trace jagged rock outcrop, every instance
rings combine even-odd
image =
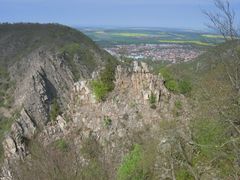
[[[84,80],[82,81],[77,82],[74,84],[73,93],[71,95],[71,99],[74,99],[78,101],[79,103],[84,104],[94,103],[97,101],[94,98],[94,97],[91,91],[89,85],[90,87],[89,81]]]
[[[137,101],[140,103],[150,103],[148,102],[150,95],[151,97],[151,92],[156,98],[156,103],[160,103],[161,99],[161,96],[164,97],[170,96],[170,94],[166,89],[163,83],[163,79],[159,76],[154,75],[150,73],[147,64],[142,62],[138,63],[136,60],[133,64],[133,65],[132,69],[124,68],[120,66],[117,67],[116,76],[116,90],[122,92],[127,91],[128,93],[129,98],[130,98],[134,97],[135,101]]]
[[[11,69],[11,78],[17,80],[16,84],[15,97],[15,107],[23,106],[34,120],[39,127],[43,127],[47,123],[49,119],[49,106],[53,98],[59,97],[63,105],[67,104],[69,98],[68,89],[71,89],[73,84],[72,74],[65,64],[61,58],[49,52],[43,52],[39,50],[29,55],[21,64],[16,63]]]
[[[71,89],[73,85],[72,73],[67,66],[63,64],[63,60],[59,57],[49,52],[44,51],[40,50],[36,50],[36,51],[32,53],[23,60],[24,63],[19,64],[18,62],[10,68],[10,74],[12,79],[15,79],[16,83],[16,87],[14,95],[15,99],[14,105],[15,109],[20,109],[23,107],[20,114],[20,118],[16,120],[13,124],[9,134],[6,138],[3,143],[4,150],[7,161],[14,161],[17,159],[23,159],[27,155],[26,146],[24,139],[30,140],[34,135],[37,127],[41,129],[46,125],[49,120],[50,105],[53,99],[59,97],[61,103],[63,107],[66,106],[70,99],[68,89]]]
[[[115,88],[104,102],[97,102],[95,99],[90,87],[90,80],[79,81],[74,85],[71,96],[71,101],[69,105],[69,110],[72,120],[61,127],[60,122],[58,122],[54,125],[47,126],[40,136],[41,141],[46,145],[51,143],[60,138],[71,139],[72,144],[77,152],[81,152],[81,148],[85,140],[91,138],[95,139],[108,155],[101,155],[111,168],[117,167],[130,146],[138,141],[139,137],[144,137],[155,138],[160,122],[175,119],[179,119],[181,126],[178,130],[180,131],[186,124],[188,117],[188,107],[187,102],[184,96],[171,93],[165,88],[163,78],[159,75],[155,75],[151,74],[146,63],[134,62],[131,68],[127,67],[118,66],[116,70],[116,75]],[[168,151],[168,147],[167,142],[168,136],[164,137],[159,137],[159,151]],[[174,114],[176,101],[181,101],[183,105],[181,112],[176,118]],[[152,94],[156,97],[155,107],[152,109],[149,100]],[[168,177],[168,173],[163,170],[163,177]],[[161,171],[156,164],[156,171]],[[81,153],[77,154],[82,158]],[[110,179],[115,179],[113,175]],[[158,162],[163,162],[163,160]]]
[[[0,26],[1,30],[0,35],[0,65],[5,67],[9,77],[6,81],[12,82],[10,98],[12,100],[10,112],[20,111],[20,117],[14,120],[13,124],[3,143],[5,160],[2,168],[3,172],[1,176],[10,178],[10,164],[16,160],[23,159],[28,155],[26,146],[26,142],[36,136],[36,131],[54,135],[58,132],[66,132],[64,128],[66,123],[63,116],[56,117],[56,122],[50,122],[51,103],[56,100],[60,110],[63,112],[67,109],[71,99],[70,95],[76,79],[89,78],[91,73],[95,70],[102,67],[108,58],[112,58],[109,54],[97,47],[93,41],[80,32],[71,28],[54,24],[4,24]],[[50,130],[46,130],[45,126],[50,127],[54,127]],[[67,51],[72,48],[77,51]],[[56,124],[60,125],[56,129]]]
[[[27,153],[26,150],[24,141],[26,140],[30,140],[34,135],[36,131],[36,127],[34,123],[27,113],[25,109],[23,109],[20,114],[19,116],[20,116],[13,124],[10,132],[7,136],[3,143],[3,145],[6,159],[7,158],[21,158],[21,159],[25,157]]]
[[[78,81],[72,85],[72,90],[68,91],[70,99],[67,108],[63,114],[58,116],[55,122],[48,122],[39,132],[36,138],[45,146],[46,146],[62,138],[69,139],[76,152],[81,152],[83,146],[85,141],[90,138],[95,140],[103,149],[104,153],[100,159],[106,162],[110,169],[118,166],[129,147],[133,144],[138,142],[139,138],[155,138],[160,122],[174,119],[178,119],[184,127],[188,118],[188,105],[184,96],[171,93],[165,88],[163,80],[161,76],[152,74],[146,64],[142,62],[135,62],[129,67],[117,66],[115,77],[115,87],[104,102],[100,102],[96,101],[90,86],[92,79]],[[12,179],[11,174],[10,167],[13,162],[19,159],[24,159],[28,154],[24,141],[32,138],[35,134],[36,130],[36,126],[40,126],[38,122],[33,121],[37,116],[35,110],[25,105],[18,120],[12,126],[11,132],[6,138],[4,142],[5,156],[6,157],[2,171],[4,180]],[[46,114],[45,120],[41,122],[47,122],[47,105],[52,97],[51,92],[51,87],[58,87],[57,80],[53,81],[50,72],[40,66],[40,70],[36,71],[30,78],[23,78],[22,82],[32,82],[33,87],[25,90],[19,89],[16,91],[28,93],[21,98],[23,104],[26,102],[35,107],[42,115]],[[168,147],[167,142],[168,136],[164,137],[159,137],[159,151],[168,151]],[[174,114],[176,101],[181,101],[182,105],[181,114],[176,118]],[[156,164],[156,171],[162,172],[161,178],[169,177],[169,172],[162,169]],[[86,164],[88,162],[82,154],[78,153],[77,155],[80,160]],[[154,96],[154,102],[150,102],[151,96]],[[30,103],[29,97],[33,98],[34,102]],[[114,179],[116,175],[112,174],[110,179]],[[150,106],[154,103],[154,109]],[[165,162],[162,159],[157,162]],[[54,84],[50,87],[49,83]],[[56,77],[61,79],[61,76]]]
[[[24,143],[28,140],[32,139],[32,138],[35,134],[36,130],[36,126],[24,108],[20,113],[18,118],[17,119],[12,125],[11,130],[4,140],[3,145],[5,161],[3,165],[3,178],[1,179],[7,179],[7,178],[11,179],[11,172],[9,169],[9,164],[10,164],[16,160],[23,160],[26,156],[28,153],[26,149],[26,144]]]

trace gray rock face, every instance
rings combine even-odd
[[[15,100],[15,106],[18,107],[22,106],[25,108],[36,124],[37,126],[42,127],[46,124],[49,119],[48,114],[49,110],[49,106],[52,100],[56,97],[60,97],[63,107],[70,100],[68,90],[72,88],[73,84],[72,74],[66,65],[62,61],[62,59],[48,52],[43,52],[39,50],[29,55],[26,59],[22,60],[21,64],[16,63],[11,69],[11,77],[16,80]]]
[[[18,119],[13,124],[9,133],[3,143],[4,150],[6,161],[10,161],[8,164],[17,159],[23,159],[27,154],[25,140],[30,140],[34,135],[37,127],[41,129],[46,125],[49,120],[49,110],[51,102],[54,98],[59,97],[61,102],[62,108],[66,107],[70,99],[69,93],[69,89],[72,89],[73,85],[73,81],[72,74],[68,67],[64,64],[62,59],[49,52],[38,50],[36,50],[20,61],[15,63],[10,69],[11,78],[16,82],[16,87],[14,95],[15,99],[14,105],[15,109],[19,109],[23,108]],[[4,171],[8,174],[10,172]]]
[[[73,92],[71,98],[72,99],[76,99],[76,95],[77,97],[79,102],[83,103],[83,104],[85,103],[89,104],[89,102],[94,103],[96,102],[92,93],[89,86],[89,82],[85,80],[77,82],[74,85]]]
[[[23,109],[20,114],[20,116],[13,124],[11,128],[11,130],[9,134],[4,141],[3,144],[5,155],[6,158],[17,158],[21,159],[24,158],[27,153],[26,150],[25,146],[24,139],[30,139],[34,136],[36,129],[36,127],[31,119],[27,113],[26,110]]]
[[[159,103],[165,99],[163,98],[167,99],[170,98],[171,94],[168,91],[163,84],[163,80],[162,77],[154,75],[150,73],[147,64],[146,64],[142,62],[140,63],[136,61],[133,64],[133,69],[124,69],[120,66],[117,67],[116,78],[116,90],[120,92],[122,92],[126,91],[128,96],[129,101],[130,99],[134,98],[134,101],[136,101],[139,103],[143,103],[147,104],[152,93],[156,98],[156,102]]]
[[[77,151],[80,151],[79,147],[81,147],[84,139],[92,137],[96,140],[108,155],[105,160],[110,163],[113,168],[118,166],[124,154],[128,151],[127,147],[131,146],[135,138],[142,134],[146,133],[146,135],[155,138],[158,127],[160,122],[171,120],[177,117],[173,117],[174,104],[176,100],[180,100],[183,104],[183,114],[177,118],[183,124],[185,124],[188,116],[184,110],[187,106],[187,102],[183,96],[170,93],[163,84],[162,76],[150,74],[147,65],[134,62],[133,68],[124,68],[121,66],[117,66],[115,88],[109,95],[109,96],[105,102],[98,102],[95,100],[89,87],[90,82],[85,80],[75,83],[71,96],[71,102],[69,105],[69,112],[71,113],[72,121],[66,124],[62,130],[59,130],[62,123],[58,123],[45,128],[49,130],[41,134],[41,139],[45,144],[49,144],[58,138],[63,137],[70,139]],[[159,137],[159,149],[162,151],[168,151],[167,146],[165,142],[168,137]],[[152,93],[156,96],[155,109],[151,109],[149,99]],[[160,177],[171,177],[168,171],[161,169],[164,174]],[[110,119],[111,123],[106,123],[106,118]],[[115,177],[110,177],[110,179],[115,179]]]
[[[28,153],[26,149],[26,146],[25,141],[30,139],[34,136],[36,131],[36,127],[34,123],[30,117],[27,113],[25,109],[23,109],[20,113],[20,115],[18,119],[12,125],[10,133],[8,134],[3,142],[4,155],[5,159],[2,170],[3,178],[1,179],[7,179],[7,178],[11,179],[11,172],[9,168],[9,164],[10,164],[16,160],[24,159],[24,158]]]
[[[108,58],[111,58],[109,54],[99,48],[93,41],[77,30],[72,29],[64,26],[51,24],[47,25],[33,24],[20,24],[12,25],[1,25],[0,52],[1,50],[0,64],[6,65],[6,69],[9,73],[10,80],[14,85],[11,90],[14,101],[10,112],[15,112],[21,110],[20,117],[16,119],[9,133],[3,143],[5,154],[5,162],[2,170],[5,177],[10,177],[9,164],[16,159],[22,159],[28,154],[25,141],[33,138],[36,134],[36,128],[41,132],[54,135],[60,132],[64,134],[66,123],[63,117],[57,117],[57,125],[53,123],[49,123],[50,118],[49,116],[51,109],[51,104],[55,98],[62,111],[66,110],[71,101],[71,92],[73,88],[79,86],[73,83],[75,79],[89,78],[93,71],[103,66]],[[68,47],[73,45],[79,46],[79,51],[74,54],[67,52]],[[6,117],[11,117],[10,113],[4,109],[0,109]]]
[[[184,96],[172,94],[165,87],[161,76],[151,74],[148,67],[145,63],[134,62],[131,68],[125,68],[118,66],[116,70],[115,80],[115,89],[109,95],[105,102],[97,102],[94,97],[90,87],[90,81],[93,79],[84,80],[74,83],[70,82],[71,88],[65,98],[70,97],[65,115],[57,117],[56,122],[47,122],[47,106],[52,96],[50,91],[48,82],[58,89],[58,84],[51,75],[49,71],[41,68],[29,78],[23,78],[22,82],[33,82],[33,88],[28,88],[18,89],[19,94],[23,94],[21,100],[23,104],[27,102],[25,109],[21,112],[21,116],[13,125],[11,133],[7,137],[4,142],[4,146],[6,159],[20,159],[25,157],[28,153],[23,139],[31,139],[36,131],[36,126],[46,124],[39,133],[37,137],[45,146],[61,138],[66,138],[70,140],[78,153],[84,140],[93,137],[100,145],[108,155],[105,160],[111,164],[112,168],[116,168],[119,164],[133,142],[139,135],[146,134],[152,138],[156,138],[156,130],[161,122],[171,120],[177,117],[173,117],[174,104],[176,100],[180,100],[183,104],[182,115],[176,118],[183,124],[187,121],[188,115],[185,111],[187,108],[187,102]],[[159,149],[166,151],[168,145],[164,145],[167,137],[159,137]],[[8,170],[9,161],[6,161],[3,170],[4,177],[11,177],[11,173]],[[153,93],[155,97],[155,108],[151,109],[150,97]],[[161,170],[165,177],[170,177],[169,172],[162,169]],[[66,113],[73,121],[66,122],[65,117]],[[41,121],[33,121],[41,116]],[[111,123],[106,123],[106,118],[110,119]],[[80,159],[85,158],[79,153]],[[57,92],[66,92],[62,90],[56,90]],[[109,179],[115,179],[114,175]],[[68,79],[62,79],[63,82]],[[57,78],[61,78],[60,74]],[[34,106],[35,110],[30,106]],[[38,109],[38,113],[34,112]]]

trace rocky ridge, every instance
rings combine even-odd
[[[28,102],[31,98],[31,92],[38,92],[38,96],[35,95],[33,103],[42,102],[41,107],[35,106],[39,110],[36,112],[43,112],[46,116],[41,116],[46,124],[41,130],[36,133],[39,126],[32,118],[34,110],[28,108],[33,106],[30,104],[22,109],[19,117],[12,126],[10,134],[6,138],[3,144],[5,152],[5,162],[3,168],[3,176],[2,180],[12,179],[9,164],[17,160],[24,159],[28,154],[25,139],[30,140],[35,134],[38,140],[46,146],[62,138],[71,142],[76,152],[80,152],[82,147],[85,140],[91,138],[95,140],[103,149],[104,153],[100,159],[106,161],[109,167],[117,167],[125,154],[133,144],[138,142],[141,137],[149,137],[155,139],[157,130],[160,122],[174,119],[178,119],[183,128],[186,127],[188,116],[188,105],[184,96],[171,93],[164,87],[164,81],[160,75],[152,75],[146,63],[140,62],[135,62],[129,67],[117,66],[115,78],[115,88],[104,102],[100,102],[96,101],[90,87],[91,79],[79,81],[73,84],[71,77],[69,80],[60,78],[62,73],[55,77],[51,77],[54,81],[54,87],[58,87],[57,85],[60,80],[70,84],[68,87],[73,89],[67,92],[62,94],[69,98],[69,102],[65,112],[57,117],[56,122],[47,122],[47,112],[41,110],[48,101],[49,97],[49,82],[45,82],[49,66],[51,71],[55,69],[57,64],[47,65],[44,69],[41,65],[37,66],[39,69],[36,74],[22,81],[32,82],[32,89],[25,90],[29,96],[20,98],[24,103],[24,100]],[[180,116],[174,118],[175,104],[176,101],[181,101],[183,105]],[[87,161],[81,153],[77,154],[81,162]],[[154,95],[154,108],[151,108],[150,97]],[[159,144],[164,141],[164,137],[159,137]],[[109,179],[114,179],[114,173]],[[24,92],[20,88],[17,92]],[[58,68],[62,64],[58,62]]]
[[[103,150],[100,160],[107,162],[109,169],[117,168],[124,155],[134,143],[138,143],[141,138],[157,139],[160,151],[168,151],[166,144],[168,136],[164,137],[158,135],[157,131],[161,122],[175,120],[179,125],[177,131],[184,133],[186,131],[189,116],[188,111],[188,104],[184,96],[171,93],[165,88],[163,78],[159,75],[155,75],[151,74],[147,65],[142,62],[135,62],[129,67],[124,67],[120,65],[116,67],[115,87],[114,91],[110,93],[105,102],[97,102],[90,88],[91,80],[85,80],[75,83],[71,95],[71,101],[69,104],[68,112],[71,116],[72,121],[65,123],[63,117],[58,117],[58,122],[53,126],[51,125],[46,127],[39,137],[41,142],[45,142],[45,145],[50,144],[59,139],[63,138],[72,143],[77,152],[80,152],[85,140],[90,138],[95,140]],[[181,101],[183,106],[179,115],[174,114],[176,110],[175,101]],[[159,172],[160,176],[167,177],[171,175],[163,169],[155,169]],[[156,97],[155,103],[156,107],[152,108],[149,100],[152,94]],[[83,162],[84,156],[80,153],[78,155]],[[161,157],[158,163],[163,163],[163,157]],[[113,173],[110,179],[115,179],[115,174]]]
[[[26,141],[31,140],[39,129],[43,128],[49,120],[50,105],[53,99],[60,96],[59,103],[61,101],[64,109],[65,102],[69,102],[68,91],[73,85],[72,75],[70,71],[64,63],[62,59],[50,53],[39,50],[34,52],[24,59],[25,63],[21,64],[17,63],[10,68],[11,79],[17,79],[15,92],[14,93],[14,106],[16,111],[20,111],[16,120],[13,124],[10,132],[6,137],[3,144],[5,155],[6,165],[9,159],[23,159],[28,153],[26,149]]]

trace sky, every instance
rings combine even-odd
[[[205,29],[205,24],[208,22],[206,18],[202,13],[202,9],[211,10],[215,10],[211,0],[0,0],[0,22],[28,22],[51,23],[58,23],[73,26],[83,26],[102,27],[106,26],[113,27],[159,27],[180,28],[201,29]],[[236,12],[236,15],[240,16],[240,0],[229,0],[233,8]]]

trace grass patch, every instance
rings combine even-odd
[[[107,128],[111,126],[112,124],[112,120],[109,118],[111,117],[105,116],[103,120],[104,122],[104,127],[108,127]]]
[[[182,169],[178,169],[176,172],[176,180],[194,180],[194,178],[186,169],[180,168]]]
[[[160,43],[165,43],[180,44],[190,44],[204,46],[215,46],[212,44],[208,43],[199,41],[189,40],[159,40]]]
[[[166,68],[161,68],[160,71],[160,73],[163,77],[165,81],[168,81],[173,79],[173,76],[171,72]]]
[[[179,100],[178,99],[175,103],[175,107],[180,110],[182,109],[182,102]]]
[[[118,170],[117,175],[117,180],[127,180],[129,179],[134,180],[143,180],[145,176],[140,167],[142,159],[143,154],[142,149],[140,145],[135,145],[132,151],[128,154],[126,156],[123,161],[123,162]]]
[[[199,150],[202,155],[210,159],[214,157],[218,152],[222,150],[222,149],[221,145],[226,141],[225,130],[225,126],[219,122],[215,120],[199,120],[195,122],[193,130],[194,136],[194,140],[197,144]]]
[[[141,139],[141,138],[138,140],[141,145],[137,144],[134,145],[132,149],[129,153],[125,155],[121,164],[118,169],[117,174],[117,180],[149,180],[154,179],[154,167],[156,160],[156,156],[157,154],[156,149],[157,143],[152,139]]]
[[[110,35],[116,36],[131,37],[145,37],[149,36],[149,34],[139,33],[113,33]]]
[[[88,164],[88,165],[82,168],[80,174],[81,172],[81,179],[86,180],[106,180],[110,179],[108,178],[106,170],[104,168],[102,163],[97,160],[91,160]]]
[[[211,38],[221,39],[225,38],[221,35],[205,34],[202,34],[204,35],[200,35],[205,38]]]
[[[68,149],[69,148],[67,143],[64,139],[60,139],[54,142],[54,146],[58,149],[63,152],[66,152]]]

